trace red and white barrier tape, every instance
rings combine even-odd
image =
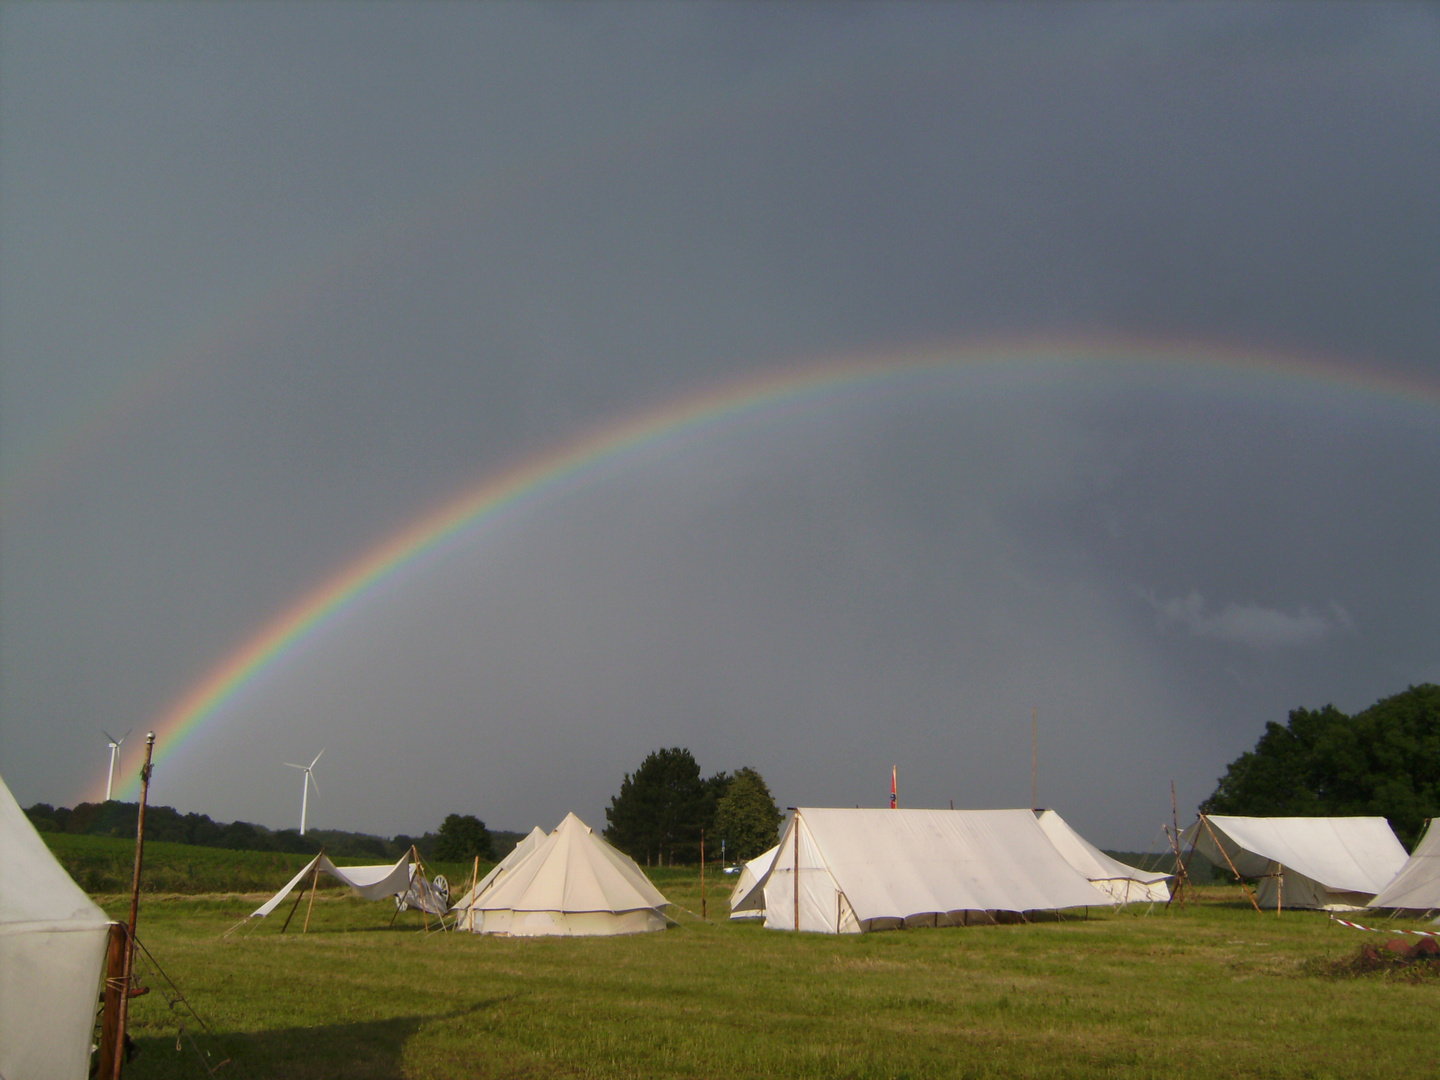
[[[1330,915],[1330,920],[1347,927],[1362,931],[1381,933],[1407,935],[1435,938],[1440,936],[1440,932],[1394,928],[1378,928],[1366,926]]]

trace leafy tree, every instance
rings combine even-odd
[[[452,862],[472,859],[477,856],[490,861],[493,857],[492,838],[483,821],[472,815],[448,814],[441,825],[433,847],[434,858],[440,861]]]
[[[626,773],[619,792],[605,811],[608,823],[604,833],[607,840],[646,865],[698,861],[700,832],[710,828],[716,805],[727,779],[724,773],[702,780],[699,766],[688,749],[672,748],[651,752],[633,774]]]
[[[747,766],[737,771],[728,781],[724,793],[717,802],[713,826],[715,837],[725,839],[727,853],[740,860],[749,860],[778,843],[778,829],[782,816],[766,783],[757,770]]]
[[[1425,683],[1380,701],[1352,718],[1329,705],[1317,711],[1293,709],[1285,726],[1270,721],[1255,748],[1231,763],[1213,794],[1200,805],[1202,812],[1267,816],[1342,815],[1385,815],[1403,843],[1413,848],[1428,817],[1440,816],[1440,687]]]

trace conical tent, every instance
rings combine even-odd
[[[98,998],[111,920],[73,881],[47,847],[0,778],[0,1076],[8,1080],[83,1080],[88,1074]]]
[[[1432,821],[1412,854],[1397,874],[1369,903],[1370,908],[1385,908],[1419,912],[1440,910],[1440,830]]]
[[[669,921],[661,909],[669,904],[632,859],[610,846],[571,812],[547,838],[471,904],[475,932],[519,936],[589,936],[624,934],[664,929]]]
[[[904,927],[968,925],[995,921],[998,915],[1109,905],[1090,882],[1069,865],[1046,836],[1031,810],[918,810],[802,808],[796,812],[782,835],[775,860],[763,883],[767,928],[835,933],[855,933]]]
[[[499,881],[539,846],[543,843],[548,834],[538,826],[534,826],[531,831],[464,896],[451,907],[451,912],[463,919],[476,899]]]
[[[1364,907],[1392,881],[1407,861],[1407,854],[1384,817],[1258,817],[1205,815],[1185,830],[1181,837],[1220,870],[1229,870],[1231,866],[1243,877],[1258,879],[1256,892],[1260,906],[1349,910]]]
[[[1170,896],[1167,873],[1141,870],[1110,857],[1083,838],[1056,811],[1047,809],[1037,813],[1037,822],[1065,860],[1109,900],[1119,904],[1135,902],[1167,902]]]
[[[777,845],[743,864],[736,885],[730,896],[730,918],[738,920],[763,918],[765,914],[764,905],[764,893],[761,883],[769,871],[779,849]]]

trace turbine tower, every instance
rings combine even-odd
[[[324,751],[323,747],[308,766],[303,766],[290,763],[283,763],[288,767],[299,769],[304,775],[302,781],[302,809],[299,834],[303,836],[306,830],[306,821],[308,806],[308,790],[313,783],[318,794],[318,785],[313,778],[313,769]]]
[[[110,752],[109,771],[107,775],[107,785],[106,802],[110,801],[112,796],[113,778],[116,769],[120,747],[133,729],[127,730],[126,734],[118,739],[101,729],[107,740]]]

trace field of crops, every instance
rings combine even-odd
[[[787,934],[724,921],[723,890],[711,875],[705,921],[696,869],[653,870],[660,889],[681,906],[679,925],[663,933],[604,939],[501,939],[424,931],[420,914],[406,911],[390,926],[393,907],[326,891],[315,902],[309,933],[279,932],[279,917],[221,936],[263,897],[147,894],[138,936],[209,1027],[191,1019],[152,964],[141,968],[152,992],[135,1000],[132,1031],[142,1052],[125,1075],[132,1078],[205,1076],[202,1060],[235,1078],[666,1077],[1390,1077],[1440,1074],[1440,1051],[1432,1033],[1440,983],[1426,963],[1359,970],[1359,948],[1386,940],[1335,926],[1322,913],[1255,914],[1234,888],[1214,888],[1184,909],[1091,913],[1027,925],[894,932],[850,937]],[[101,901],[118,916],[129,902],[116,894]]]

